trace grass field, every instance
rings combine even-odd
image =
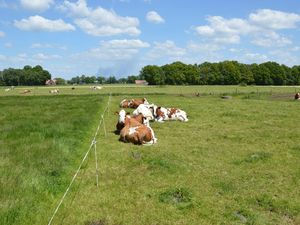
[[[80,86],[69,86],[46,87],[17,87],[13,90],[7,92],[4,90],[8,87],[0,87],[0,96],[19,96],[25,94],[20,94],[26,89],[31,90],[31,93],[25,95],[33,96],[36,95],[50,95],[49,90],[58,88],[60,90],[60,94],[72,95],[93,94],[107,94],[112,93],[115,95],[125,94],[128,95],[138,95],[145,94],[143,95],[164,94],[169,94],[194,95],[199,93],[201,95],[208,95],[231,94],[245,94],[249,93],[256,94],[267,94],[269,95],[278,93],[280,94],[284,93],[293,96],[296,92],[300,92],[300,86],[229,86],[217,86],[219,85],[211,86],[150,86],[128,85],[104,85],[102,90],[95,90],[91,89],[91,86],[84,85]],[[72,91],[72,87],[76,88]]]
[[[97,125],[98,120],[107,102],[108,96],[98,94],[112,92],[113,95],[109,110],[105,117],[107,136],[102,131],[98,137],[97,148],[100,176],[99,188],[95,184],[95,157],[91,153],[58,213],[54,219],[53,224],[111,225],[158,225],[241,224],[300,224],[300,169],[299,116],[300,102],[292,99],[295,88],[239,87],[177,87],[137,88],[105,87],[94,95],[85,95],[91,91],[86,87],[76,94],[62,96],[0,97],[1,111],[0,115],[1,171],[1,204],[0,224],[47,224],[59,200],[71,179],[90,142]],[[157,146],[136,146],[119,142],[118,136],[113,133],[117,118],[113,113],[119,109],[119,101],[124,97],[145,96],[150,101],[159,105],[180,107],[189,114],[189,123],[171,122],[151,124],[158,139]],[[232,94],[234,98],[226,100],[219,97],[223,94]],[[47,90],[38,87],[40,94],[47,94]],[[193,94],[197,92],[201,93],[199,97]]]

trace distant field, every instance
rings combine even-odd
[[[130,95],[145,94],[189,94],[216,95],[225,93],[230,94],[255,93],[267,94],[282,93],[287,93],[293,96],[296,92],[300,92],[300,86],[233,86],[168,86],[149,86],[127,85],[104,85],[102,90],[95,90],[91,89],[92,86],[83,85],[81,86],[74,86],[75,90],[71,90],[73,86],[64,86],[48,87],[44,86],[36,87],[17,87],[13,90],[6,92],[4,87],[0,87],[0,96],[17,95],[49,95],[49,90],[54,89],[59,89],[61,94],[75,95],[86,94],[107,94],[111,93],[115,94],[126,94]],[[32,90],[30,94],[20,94],[26,89]]]
[[[109,97],[105,94],[112,92],[113,96],[109,110],[105,117],[107,136],[105,137],[102,126],[97,142],[98,159],[100,168],[99,187],[95,186],[95,167],[94,154],[90,155],[52,224],[113,225],[154,225],[245,224],[300,224],[300,133],[299,118],[300,102],[292,99],[296,87],[237,87],[233,86],[149,87],[106,87],[101,90],[95,91],[93,95],[14,97],[1,97],[0,129],[1,157],[1,201],[0,224],[47,224],[59,200],[72,177],[88,145],[97,124],[97,118],[103,110]],[[188,113],[190,121],[186,123],[175,122],[151,123],[158,140],[157,146],[136,146],[119,142],[118,136],[113,133],[117,118],[114,112],[119,110],[118,106],[121,98],[128,97],[142,96],[159,105],[180,107]],[[77,94],[87,94],[93,92],[87,87],[80,87]],[[228,100],[219,98],[221,94],[229,94],[234,97]],[[48,94],[43,88],[38,88],[37,92]],[[74,155],[71,150],[78,146],[78,150]],[[60,120],[52,124],[59,115]],[[193,93],[199,93],[199,97]]]

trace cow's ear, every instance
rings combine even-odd
[[[157,106],[157,109],[161,109],[160,105],[158,108]]]

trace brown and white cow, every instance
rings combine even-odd
[[[185,122],[189,121],[188,120],[186,112],[180,109],[176,108],[171,108],[157,107],[155,110],[155,120],[159,122],[161,122],[169,120],[177,120]]]
[[[130,108],[130,106],[131,100],[125,99],[123,99],[120,103],[120,108]]]
[[[49,93],[54,94],[59,94],[59,90],[57,89],[52,89],[54,90],[49,90]]]
[[[129,126],[136,126],[140,124],[145,124],[143,125],[149,126],[149,119],[145,118],[142,114],[131,116],[130,117],[128,112],[127,114],[123,109],[119,111],[121,112],[116,112],[117,115],[119,115],[119,117],[118,121],[116,125],[116,133],[118,133],[122,130],[125,125],[125,121],[127,117],[129,120]]]
[[[22,92],[20,93],[23,94],[31,93],[31,90],[27,89],[26,89]]]
[[[149,104],[149,103],[146,98],[142,98],[144,99],[133,99],[129,100],[127,99],[123,99],[120,103],[120,107],[123,108],[136,108],[141,104]]]
[[[130,107],[135,109],[138,108],[139,105],[144,104],[149,104],[149,103],[146,98],[142,98],[144,99],[132,99],[131,102]]]
[[[146,118],[150,120],[154,120],[155,118],[154,113],[157,107],[156,105],[152,104],[140,104],[138,107],[138,108],[133,111],[133,115],[137,115],[141,114]]]
[[[152,128],[143,124],[138,124],[134,126],[130,125],[130,117],[126,115],[125,121],[125,125],[123,129],[121,131],[119,140],[124,142],[128,142],[139,145],[152,145],[156,143],[157,142],[157,138],[155,138],[154,132]]]
[[[299,92],[295,94],[294,99],[296,100],[300,100],[300,93]]]

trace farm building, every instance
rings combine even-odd
[[[145,80],[135,80],[135,84],[140,85],[148,85],[148,82]]]
[[[52,80],[51,78],[50,80],[46,80],[45,85],[56,85],[56,80],[54,79]]]

